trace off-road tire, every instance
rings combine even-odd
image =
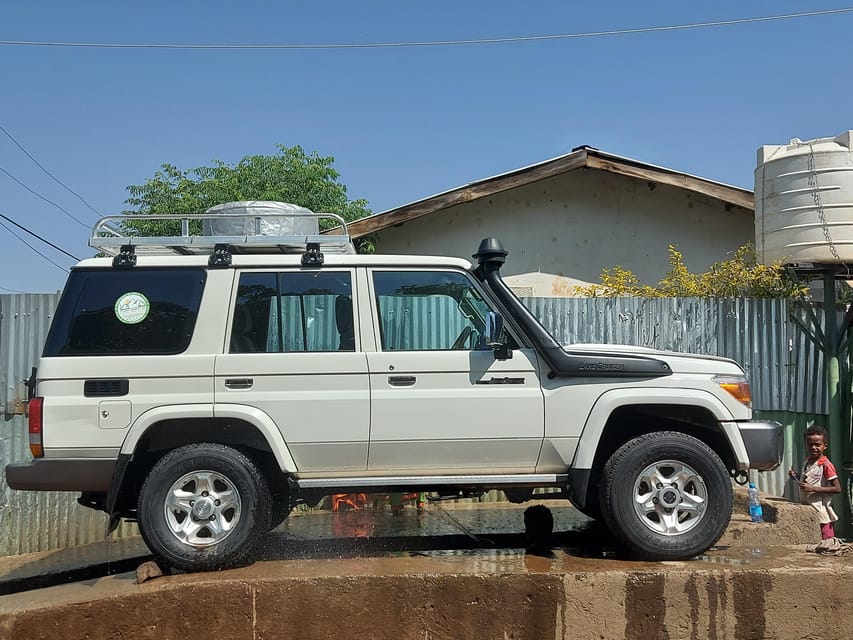
[[[602,514],[607,525],[620,541],[638,558],[652,560],[679,560],[691,558],[706,551],[716,543],[729,523],[733,501],[732,485],[726,469],[718,455],[704,442],[680,432],[652,432],[628,441],[613,454],[604,467],[600,485]],[[651,475],[663,478],[675,467],[682,468],[679,479],[692,474],[692,481],[684,482],[680,479],[672,486],[665,480],[650,488],[643,478]],[[659,510],[663,504],[673,504],[675,513],[686,518],[681,524],[670,515],[660,519],[657,512],[641,515],[641,502]],[[695,516],[687,506],[701,504]],[[653,530],[656,525],[669,531],[660,532]],[[651,469],[662,472],[643,475]]]
[[[140,492],[138,506],[139,528],[144,541],[158,560],[171,567],[187,571],[203,571],[223,569],[248,564],[251,560],[259,540],[270,529],[271,505],[270,494],[266,480],[254,462],[240,451],[224,445],[212,443],[198,443],[180,447],[167,453],[151,468]],[[168,524],[165,508],[175,484],[188,474],[209,472],[226,479],[229,486],[233,487],[239,495],[240,512],[230,532],[221,540],[209,546],[194,546],[178,539]]]

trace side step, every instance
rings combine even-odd
[[[499,489],[504,487],[533,488],[550,486],[559,487],[565,486],[568,482],[568,474],[513,474],[509,475],[453,475],[431,476],[383,476],[316,478],[294,479],[293,483],[301,490],[372,489],[391,489],[428,488],[433,487],[437,489],[450,486],[460,488],[483,489]]]

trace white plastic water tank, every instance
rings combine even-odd
[[[260,220],[260,235],[287,236],[317,235],[319,231],[319,222],[316,216],[310,215],[312,210],[294,204],[274,201],[239,201],[217,205],[208,209],[205,213],[220,215],[218,219],[205,219],[203,223],[203,235],[235,236],[255,234],[255,220],[250,216],[262,216]]]
[[[755,178],[755,234],[758,260],[766,264],[779,261],[787,264],[828,264],[853,263],[853,150],[851,146],[852,131],[847,131],[836,137],[802,141],[794,138],[788,145],[769,145],[759,148]]]

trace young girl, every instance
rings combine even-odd
[[[810,504],[820,513],[821,533],[821,539],[831,539],[835,537],[833,522],[839,520],[831,505],[832,495],[841,493],[841,487],[835,467],[824,454],[828,446],[827,441],[828,435],[825,429],[819,426],[812,426],[805,431],[805,443],[807,454],[801,475],[797,474],[792,468],[789,473],[799,481],[801,503]]]

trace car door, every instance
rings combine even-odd
[[[483,340],[484,320],[491,307],[467,272],[453,270],[377,269],[370,270],[373,314],[378,338],[377,351],[367,353],[371,387],[371,432],[368,468],[373,471],[428,474],[488,473],[492,474],[534,471],[544,435],[544,403],[539,381],[539,365],[532,349],[516,348],[511,359],[499,360]]]
[[[360,342],[354,321],[353,272],[347,269],[267,272],[247,271],[239,274],[227,353],[217,357],[215,368],[215,411],[224,404],[237,405],[260,409],[272,418],[280,431],[300,473],[320,472],[361,471],[366,470],[369,435],[369,393],[366,357],[360,350]]]

